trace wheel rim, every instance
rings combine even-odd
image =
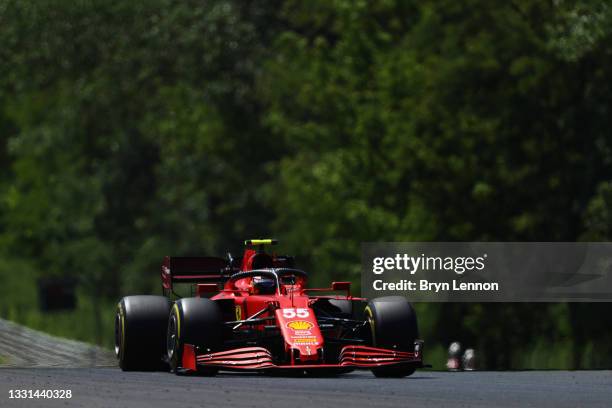
[[[176,316],[173,312],[170,317],[168,326],[167,343],[167,354],[169,359],[172,359],[175,353],[176,346],[177,342],[177,323]]]
[[[117,311],[115,318],[115,353],[117,357],[120,357],[122,345],[123,331],[123,317],[120,311]]]
[[[365,311],[365,312],[367,316],[367,320],[370,328],[370,332],[372,340],[372,344],[375,348],[377,346],[376,342],[375,323],[373,316],[373,314],[369,306],[366,306]]]

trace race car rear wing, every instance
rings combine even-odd
[[[209,284],[223,284],[231,275],[240,271],[238,266],[242,262],[242,258],[233,259],[229,253],[227,259],[209,256],[191,257],[175,257],[165,256],[161,268],[161,273],[162,287],[164,295],[168,295],[172,292],[174,283]],[[280,256],[274,255],[271,259],[273,268],[292,268],[294,265],[294,259],[290,256]]]
[[[222,283],[234,272],[230,265],[228,260],[216,257],[173,257],[165,256],[161,268],[161,273],[162,285],[164,292],[171,291],[174,283]]]

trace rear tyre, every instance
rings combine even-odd
[[[166,340],[167,360],[172,370],[177,374],[182,374],[182,356],[185,343],[196,346],[202,352],[213,352],[218,350],[222,344],[223,334],[222,314],[218,305],[212,300],[205,298],[184,298],[177,301],[172,307],[167,324],[167,335]],[[203,369],[199,368],[198,373],[205,375],[216,375],[218,369],[212,367]]]
[[[118,303],[115,319],[115,352],[122,370],[127,371],[144,371],[157,370],[163,368],[162,358],[165,351],[165,335],[170,306],[168,299],[162,296],[146,296],[131,296],[125,297]]]
[[[375,347],[405,351],[414,351],[414,345],[415,341],[418,337],[418,328],[416,314],[412,306],[404,297],[398,296],[392,296],[373,299],[368,302],[365,311],[366,318],[370,325],[372,337],[372,345]],[[408,376],[414,373],[415,368],[403,366],[394,366],[390,367],[378,367],[371,370],[376,377],[394,377],[396,378]]]

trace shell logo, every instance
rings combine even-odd
[[[288,323],[287,322],[287,327],[291,328],[294,330],[308,330],[312,328],[313,324],[307,321],[295,320],[297,321],[292,321]]]

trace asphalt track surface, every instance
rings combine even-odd
[[[285,407],[334,407],[338,408],[375,407],[472,407],[612,407],[612,371],[583,371],[579,372],[547,371],[507,372],[468,372],[458,373],[423,371],[404,379],[377,379],[368,372],[355,372],[334,378],[273,377],[250,374],[223,374],[213,378],[182,376],[161,372],[123,372],[116,368],[0,368],[0,407],[70,407],[74,406],[93,407]],[[70,389],[73,395],[71,399],[56,400],[36,399],[9,399],[9,389]]]

